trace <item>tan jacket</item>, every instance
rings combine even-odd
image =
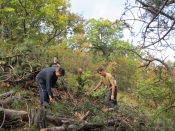
[[[106,74],[105,78],[104,76],[101,76],[100,82],[102,82],[105,86],[106,88],[110,90],[112,88],[112,84],[110,83],[114,82],[114,78],[110,73],[106,73]]]

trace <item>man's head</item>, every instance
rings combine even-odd
[[[58,61],[58,57],[56,56],[54,56],[54,63],[56,63]]]
[[[65,71],[61,66],[59,69],[58,67],[55,71],[56,76],[59,77],[64,76],[65,75]]]
[[[81,76],[83,71],[83,67],[81,66],[79,66],[78,71],[78,76]]]
[[[97,73],[98,73],[103,76],[107,75],[106,74],[103,68],[99,68],[97,71]]]
[[[83,72],[83,68],[84,67],[80,66],[79,65],[78,72],[82,72],[81,73]]]

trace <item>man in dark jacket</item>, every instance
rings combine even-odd
[[[38,73],[36,77],[36,81],[38,85],[40,97],[40,104],[43,105],[44,105],[45,102],[54,102],[53,96],[52,89],[54,86],[59,76],[60,77],[65,75],[65,70],[63,68],[59,67],[48,67],[50,68],[46,68],[42,70]]]
[[[54,57],[53,63],[50,64],[50,67],[59,66],[61,66],[60,62],[58,62],[58,58],[59,57],[55,56]]]

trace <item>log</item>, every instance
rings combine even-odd
[[[73,131],[74,127],[73,125],[67,125],[69,126],[64,125],[59,127],[54,127],[44,128],[39,131]]]
[[[46,111],[42,110],[44,109],[35,108],[33,110],[32,108],[29,112],[29,127],[33,126],[39,129],[44,128],[48,127],[47,126],[46,117]]]
[[[54,124],[55,125],[60,126],[64,124],[69,125],[75,122],[75,120],[74,119],[66,118],[62,118],[55,116],[46,116],[47,121]]]
[[[78,129],[76,131],[88,130],[95,129],[99,128],[98,129],[103,127],[105,125],[101,124],[87,124],[89,123],[83,125]]]
[[[75,129],[75,126],[71,125],[65,125],[57,127],[42,128],[40,131],[71,131],[76,130],[77,131],[88,130],[92,129],[101,128],[103,127],[103,125],[97,124],[86,124],[82,125],[79,129]]]
[[[118,122],[118,123],[122,121],[118,119],[114,119],[112,120],[104,121],[104,123],[102,124],[89,124],[91,123],[82,124],[80,128],[76,129],[75,130],[75,126],[67,124],[63,124],[63,126],[55,127],[44,128],[39,131],[70,131],[74,130],[78,131],[87,130],[95,129],[99,129],[105,126],[111,126],[116,125],[116,122]]]
[[[106,122],[105,120],[103,124],[94,124],[88,123],[84,124],[78,129],[75,130],[78,131],[87,130],[101,128],[105,126],[112,126],[117,125],[118,127],[118,123],[122,121],[119,119],[112,119],[107,121]]]
[[[20,117],[21,118],[23,119],[21,120],[28,122],[28,112],[24,111],[20,111],[7,109],[0,107],[0,119],[3,119],[4,115],[5,112],[5,119],[9,119],[13,116],[16,115]],[[66,118],[62,118],[54,116],[46,116],[47,121],[56,125],[69,124],[71,124],[72,123],[76,121],[73,119]]]
[[[28,112],[24,111],[19,111],[15,110],[5,109],[1,107],[0,108],[0,113],[4,113],[3,114],[5,113],[5,119],[11,119],[12,116],[16,116],[20,117],[23,121],[28,121]],[[0,119],[3,119],[4,115],[0,115]]]
[[[9,119],[10,120],[13,115],[18,116],[19,119],[20,117],[22,121],[27,121],[31,122],[28,124],[34,124],[34,121],[39,124],[41,125],[41,123],[45,125],[43,126],[46,126],[46,122],[42,120],[47,120],[47,121],[52,123],[56,125],[61,125],[63,126],[53,127],[48,127],[50,128],[45,127],[40,128],[41,130],[39,131],[60,131],[75,130],[75,126],[74,128],[73,124],[75,121],[74,119],[62,118],[61,118],[54,116],[47,116],[43,117],[45,112],[43,112],[38,109],[36,109],[30,113],[29,118],[28,115],[29,113],[25,111],[19,111],[15,110],[5,109],[1,107],[0,108],[0,119],[4,120],[4,112],[5,114],[5,119]],[[105,125],[108,126],[118,125],[122,120],[122,117],[117,117],[117,119],[113,119],[105,121],[104,122],[103,124],[92,124],[88,123],[82,124],[80,128],[78,129],[76,129],[76,131],[87,130],[93,129],[100,128],[104,127]],[[87,112],[85,116],[88,116],[86,115],[90,113],[88,112]],[[37,120],[34,119],[37,118],[39,117],[39,119]],[[38,112],[40,113],[37,113]],[[42,118],[44,119],[41,119]],[[37,121],[39,122],[36,122]]]
[[[13,103],[15,99],[21,99],[22,98],[21,95],[17,95],[19,96],[13,96],[8,98],[4,100],[0,100],[0,106],[5,105],[9,105]]]
[[[58,126],[61,125],[62,125],[62,120],[59,118],[55,116],[46,116],[47,121],[49,121],[49,122],[54,124]]]
[[[5,92],[7,93],[0,94],[0,99],[4,99],[15,94],[17,92],[13,91],[9,91],[11,92]]]

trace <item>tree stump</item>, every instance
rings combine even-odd
[[[35,109],[31,109],[29,112],[29,125],[30,127],[33,126],[39,129],[44,128],[48,127],[47,126],[46,119],[46,111],[43,110],[38,108],[33,108]]]

